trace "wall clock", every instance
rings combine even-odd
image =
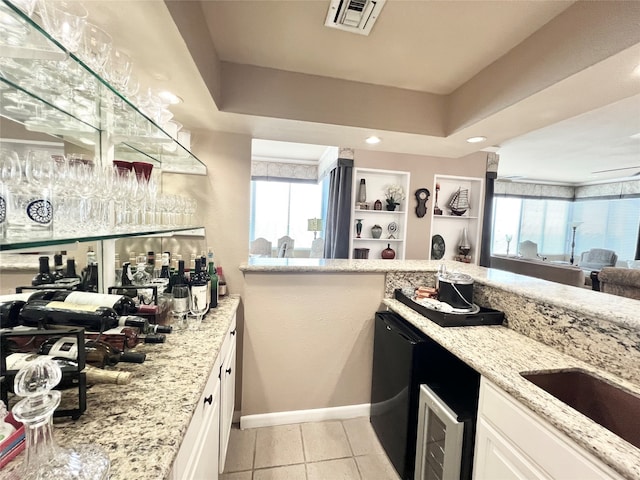
[[[415,210],[417,217],[421,218],[425,216],[427,209],[426,204],[430,196],[429,190],[425,188],[420,188],[415,191],[415,196],[417,201],[417,205]]]

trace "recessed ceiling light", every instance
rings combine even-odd
[[[466,140],[469,143],[479,143],[484,141],[488,139],[487,138],[483,136],[474,136],[476,137],[471,137]]]
[[[371,144],[377,144],[381,142],[381,140],[379,137],[375,136],[369,136],[365,141],[366,143]]]
[[[162,91],[157,94],[162,98],[162,99],[166,101],[170,104],[173,105],[178,104],[183,102],[182,98],[168,91]]]

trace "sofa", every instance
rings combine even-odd
[[[577,266],[561,263],[516,257],[499,255],[492,255],[490,267],[532,277],[538,278],[568,285],[583,287],[585,286],[585,276],[583,270]]]
[[[580,268],[584,270],[586,275],[589,276],[590,272],[594,271],[598,271],[605,267],[611,266],[615,266],[617,261],[617,255],[614,251],[605,249],[594,248],[582,253],[579,262]]]
[[[640,300],[640,269],[632,268],[603,267],[598,274],[598,278],[600,285],[600,291],[611,294],[630,298]]]

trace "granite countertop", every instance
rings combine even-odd
[[[584,315],[605,318],[609,321],[628,327],[640,329],[640,321],[637,314],[640,304],[638,300],[593,291],[588,288],[580,288],[500,270],[452,261],[406,260],[357,260],[335,259],[281,258],[250,258],[248,262],[239,267],[245,274],[278,273],[381,273],[397,272],[412,273],[437,272],[439,265],[445,265],[448,271],[466,273],[472,276],[476,282],[518,294],[539,302],[569,309]],[[407,286],[411,286],[411,282],[407,282]]]
[[[78,420],[54,419],[54,435],[58,444],[62,446],[84,443],[97,443],[105,449],[111,460],[110,480],[156,480],[168,477],[185,433],[240,301],[238,294],[222,298],[216,309],[207,315],[198,331],[183,330],[169,334],[165,344],[146,344],[138,346],[135,351],[145,352],[147,356],[143,364],[119,363],[117,369],[133,372],[133,380],[128,386],[94,385],[87,392],[87,410]],[[0,479],[20,478],[12,475],[20,471],[22,453],[0,472]]]
[[[640,386],[615,376],[503,326],[451,327],[443,328],[396,300],[384,299],[385,305],[399,314],[488,379],[564,433],[575,442],[625,477],[631,479],[640,479],[640,450],[563,403],[520,376],[520,372],[529,372],[553,369],[580,368],[593,373],[640,396]]]

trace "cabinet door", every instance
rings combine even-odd
[[[172,472],[172,478],[179,480],[191,479],[195,480],[206,479],[217,479],[218,470],[219,426],[220,392],[220,371],[221,365],[220,360],[216,362],[194,412],[193,416],[184,437],[174,464]]]
[[[232,424],[235,401],[236,360],[236,344],[235,333],[232,337],[231,345],[221,372],[221,394],[220,417],[220,440],[219,463],[219,473],[222,473],[224,469],[227,449]]]

